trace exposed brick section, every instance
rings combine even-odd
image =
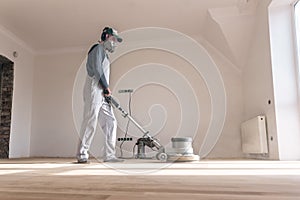
[[[13,63],[7,59],[2,56],[0,56],[0,158],[8,158],[9,154],[9,141],[10,137],[11,117],[12,104],[13,86],[14,72],[13,67]]]

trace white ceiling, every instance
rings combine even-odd
[[[202,26],[206,18],[207,10],[210,8],[225,7],[235,5],[244,0],[112,0],[108,1],[100,0],[0,0],[0,25],[13,33],[35,51],[62,49],[89,45],[98,39],[103,27],[107,25],[115,27],[120,32],[134,28],[151,26],[169,28],[191,35],[200,34]]]

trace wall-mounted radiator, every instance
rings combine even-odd
[[[241,124],[242,142],[242,149],[244,153],[251,154],[264,154],[268,153],[267,136],[266,125],[266,121],[265,116],[258,116],[245,122]]]

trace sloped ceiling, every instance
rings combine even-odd
[[[7,30],[11,32],[27,44],[35,52],[54,49],[70,48],[89,45],[98,39],[101,30],[104,26],[109,25],[117,28],[120,32],[134,28],[153,26],[173,29],[192,36],[201,32],[209,9],[216,8],[233,6],[244,0],[113,0],[109,1],[99,0],[1,0],[0,13],[0,25]]]
[[[243,66],[251,44],[250,44],[253,33],[255,27],[256,17],[256,12],[258,4],[260,0],[250,0],[242,2],[240,1],[237,5],[219,8],[213,8],[208,10],[207,20],[205,22],[203,32],[204,37],[217,49],[230,60],[234,64],[239,67]]]

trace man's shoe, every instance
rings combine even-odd
[[[78,159],[78,162],[76,163],[82,164],[89,163],[88,160],[89,159],[83,158],[82,159]]]
[[[113,158],[109,159],[105,159],[104,162],[114,162],[112,163],[120,162],[124,162],[124,160],[122,159],[116,158]]]

